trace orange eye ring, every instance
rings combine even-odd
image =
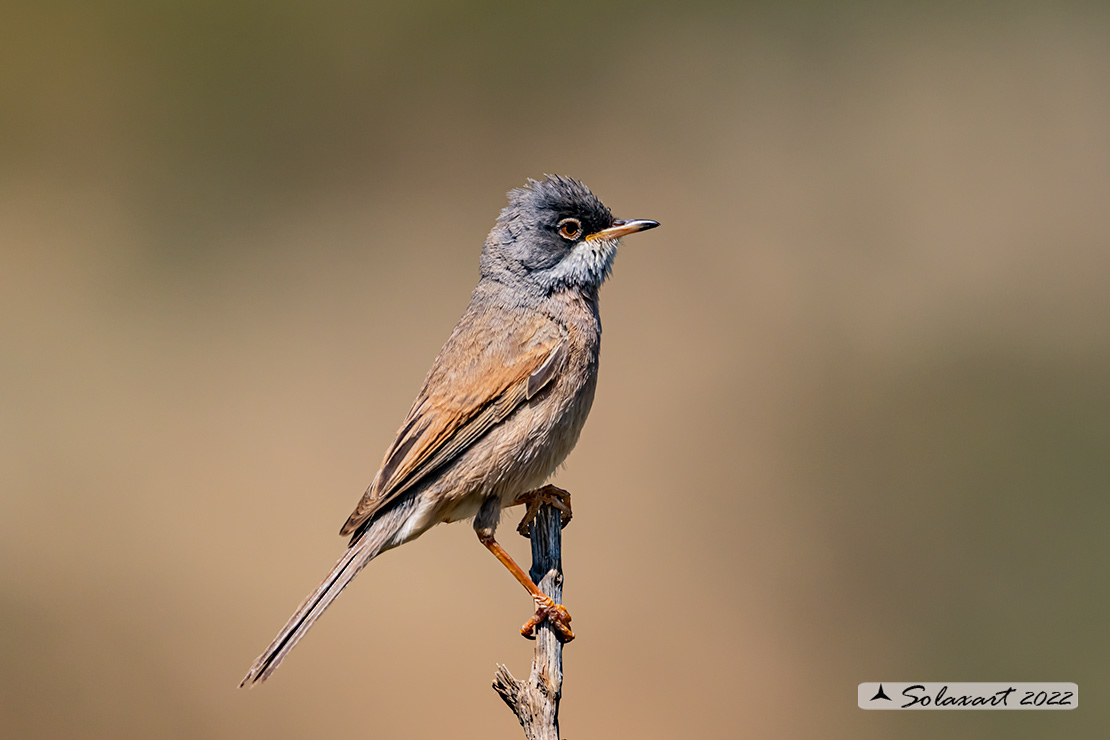
[[[559,222],[558,227],[559,234],[565,239],[572,241],[581,236],[583,229],[581,222],[573,218],[566,218]]]

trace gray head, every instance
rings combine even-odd
[[[546,295],[564,289],[595,291],[609,275],[621,236],[659,226],[658,222],[643,220],[626,221],[615,219],[609,209],[580,181],[556,175],[529,181],[525,186],[508,192],[509,204],[502,211],[486,241],[481,260],[481,278],[520,284]]]

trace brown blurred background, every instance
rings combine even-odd
[[[621,216],[659,219],[663,228],[627,242],[603,296],[605,342],[598,398],[580,445],[556,481],[574,492],[576,518],[565,534],[566,599],[581,638],[567,649],[562,731],[570,738],[1073,738],[1101,736],[1110,721],[1107,568],[1110,564],[1110,12],[1094,3],[772,3],[120,2],[8,2],[0,15],[0,734],[7,738],[518,738],[518,725],[489,687],[498,660],[523,673],[532,647],[516,635],[530,602],[463,524],[441,528],[370,566],[265,687],[246,693],[235,688],[245,669],[343,549],[336,532],[367,482],[475,283],[479,248],[509,189],[548,171],[582,178]],[[1084,706],[1070,713],[874,713],[855,708],[856,684],[879,680],[1078,681]],[[527,543],[504,529],[511,551],[527,560]]]

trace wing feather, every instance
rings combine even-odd
[[[565,331],[548,322],[522,330],[506,331],[494,322],[486,322],[486,331],[456,331],[437,358],[421,392],[385,457],[380,471],[341,530],[342,535],[354,534],[379,509],[461,454],[491,429],[506,418],[521,404],[532,398],[555,377],[564,364],[567,352]]]

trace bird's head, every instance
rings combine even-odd
[[[656,221],[615,219],[609,210],[582,182],[557,175],[529,181],[526,186],[508,192],[509,204],[502,211],[487,239],[481,260],[482,278],[523,283],[548,295],[562,289],[596,290],[609,275],[620,238],[626,235],[658,226]]]

